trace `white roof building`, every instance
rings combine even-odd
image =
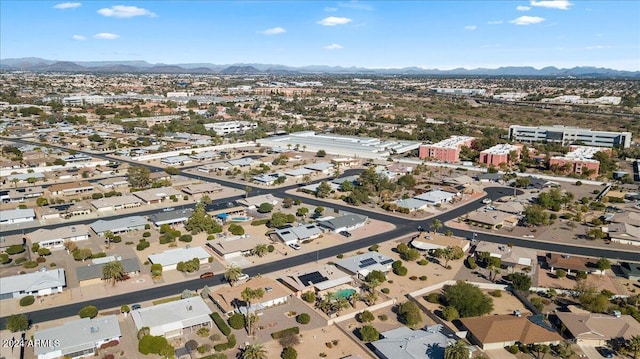
[[[4,277],[0,277],[0,299],[17,298],[29,295],[45,295],[62,292],[66,284],[65,271],[62,267],[51,270],[45,270],[14,276]]]
[[[147,326],[150,330],[150,335],[157,336],[164,336],[168,338],[185,335],[187,333],[195,332],[202,327],[211,327],[212,321],[210,315],[212,312],[204,301],[199,295],[193,297],[134,310],[130,313],[137,330]]]
[[[161,264],[164,270],[169,270],[176,269],[178,263],[189,261],[195,258],[199,259],[200,263],[206,263],[208,259],[211,255],[202,247],[192,247],[188,248],[177,248],[165,251],[161,253],[149,255],[149,261],[153,264]]]
[[[391,268],[391,266],[394,261],[393,259],[383,254],[373,251],[340,260],[335,263],[336,266],[342,268],[348,272],[364,277],[373,270],[378,270],[386,274]]]
[[[440,190],[433,190],[414,197],[413,198],[423,201],[430,205],[443,204],[447,202],[452,200],[456,195],[453,193],[447,192]]]
[[[89,231],[87,226],[83,224],[73,225],[63,227],[59,227],[51,230],[42,228],[24,235],[32,244],[38,243],[41,248],[56,249],[60,249],[64,247],[64,241],[70,241],[75,242],[89,239]]]
[[[16,208],[16,209],[0,211],[0,224],[11,224],[18,223],[27,222],[35,220],[35,213],[33,209],[29,208],[24,209]]]

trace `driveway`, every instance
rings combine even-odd
[[[497,349],[485,350],[485,353],[492,359],[517,359],[517,357],[509,352],[505,349],[503,348],[499,348],[501,349]]]
[[[590,359],[604,359],[602,355],[596,350],[596,347],[584,344],[578,344],[578,345],[584,354]],[[614,359],[618,357],[614,355]]]

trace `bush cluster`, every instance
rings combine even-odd
[[[286,335],[287,333],[298,334],[299,334],[299,327],[293,327],[272,333],[271,336],[274,339],[279,339]]]

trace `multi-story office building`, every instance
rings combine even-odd
[[[593,159],[594,155],[598,152],[606,152],[610,154],[611,150],[607,148],[592,147],[586,146],[570,146],[570,152],[563,156],[554,156],[550,158],[549,164],[550,168],[564,171],[566,173],[574,173],[580,175],[587,175],[590,177],[597,177],[599,173],[599,169],[600,161]]]
[[[480,152],[479,157],[479,162],[484,164],[489,165],[497,166],[503,163],[515,162],[520,156],[523,146],[521,145],[499,144]],[[514,150],[517,158],[509,158],[509,154]]]
[[[218,135],[226,135],[232,133],[241,133],[258,127],[257,122],[241,121],[227,121],[229,122],[224,122],[208,123],[204,125],[207,130],[213,130]]]
[[[459,154],[462,146],[470,147],[475,140],[475,137],[463,136],[452,136],[452,137],[434,144],[426,145],[421,145],[419,149],[419,158],[427,158],[449,163],[454,163],[459,161]]]
[[[530,126],[512,125],[509,129],[509,136],[512,141],[531,143],[538,142],[548,142],[559,143],[563,145],[575,144],[579,143],[587,146],[628,148],[631,144],[632,132],[620,132],[596,131],[575,127],[569,127],[560,125],[548,126]]]

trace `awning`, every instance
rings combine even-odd
[[[414,248],[427,251],[442,248],[444,248],[444,246],[436,244],[423,241],[415,240],[415,239],[410,242],[410,243]]]
[[[314,285],[317,290],[320,291],[326,290],[343,284],[349,283],[353,280],[349,276],[345,276],[343,277],[338,278],[331,280],[329,280],[318,283]]]
[[[217,214],[216,217],[220,219],[224,219],[223,220],[227,218],[228,216],[228,214],[226,213],[219,213],[221,214]]]

